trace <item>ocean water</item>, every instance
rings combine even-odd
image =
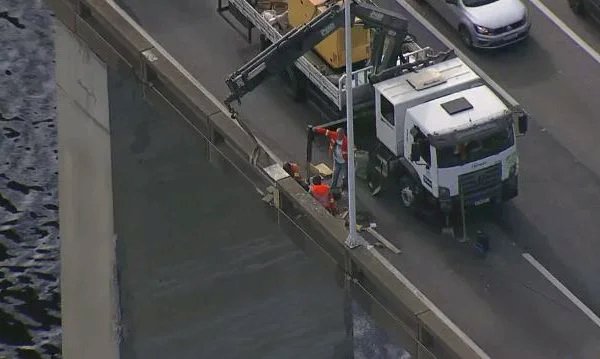
[[[60,348],[59,240],[58,233],[57,164],[53,34],[52,27],[53,16],[42,0],[0,0],[0,357],[15,358],[59,358]]]

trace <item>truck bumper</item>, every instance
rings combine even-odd
[[[488,203],[499,203],[507,201],[517,196],[518,194],[518,176],[512,176],[495,186],[480,192],[471,194],[463,198],[465,207],[476,207]],[[461,205],[461,196],[454,196],[447,199],[438,199],[439,208],[443,213],[447,214],[456,209],[460,209]]]

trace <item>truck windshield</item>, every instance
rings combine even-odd
[[[514,137],[512,125],[504,129],[496,132],[484,138],[472,140],[465,143],[460,143],[456,145],[437,149],[437,160],[438,168],[445,168],[459,166],[497,154],[509,148],[514,145]]]

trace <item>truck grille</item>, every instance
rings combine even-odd
[[[486,196],[491,192],[495,191],[501,184],[501,162],[492,166],[473,172],[465,174],[459,176],[459,186],[466,200],[476,200]]]

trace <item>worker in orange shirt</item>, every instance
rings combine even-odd
[[[335,209],[335,202],[331,193],[329,185],[323,184],[321,176],[317,175],[313,179],[312,183],[309,188],[309,193],[330,212],[333,213]]]

